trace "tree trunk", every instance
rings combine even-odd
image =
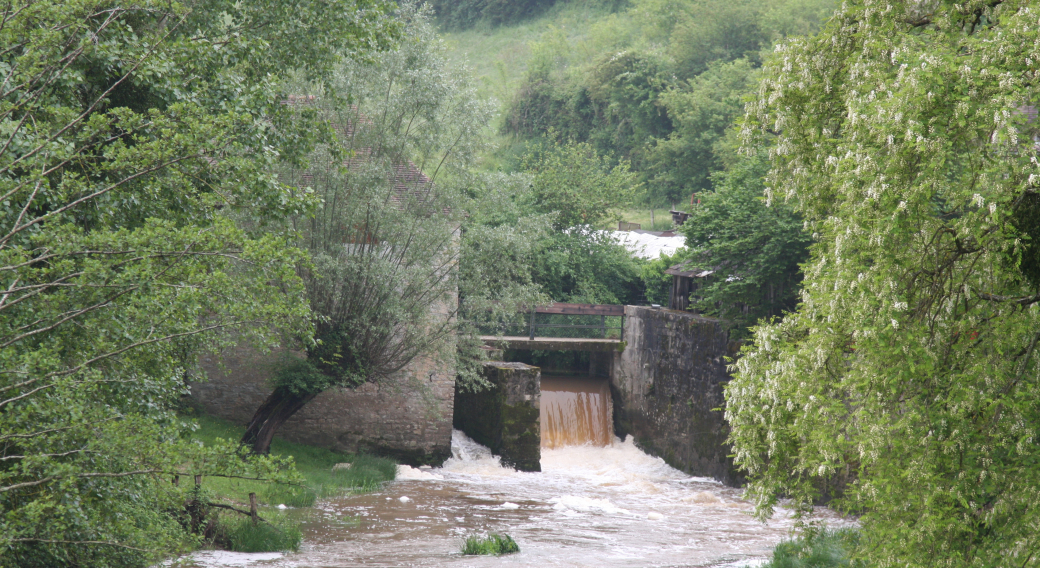
[[[251,446],[253,453],[260,454],[265,454],[269,453],[271,443],[278,428],[311,400],[316,397],[318,393],[299,395],[293,394],[282,388],[276,388],[257,410],[247,428],[241,440],[241,444]]]

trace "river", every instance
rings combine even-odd
[[[256,555],[214,552],[196,554],[197,565],[208,567],[267,567],[428,566],[434,567],[531,566],[536,567],[741,566],[758,564],[792,528],[792,520],[781,510],[767,524],[750,517],[751,505],[741,499],[741,492],[707,478],[691,477],[640,451],[631,440],[618,440],[611,430],[609,390],[601,380],[544,377],[542,384],[542,473],[525,473],[502,467],[489,451],[456,430],[452,443],[453,456],[440,469],[400,467],[398,479],[379,492],[322,501],[314,510],[302,511],[304,543],[299,553]],[[520,553],[499,557],[463,557],[458,550],[467,536],[492,532],[510,534],[520,546]],[[823,519],[838,520],[824,509]]]

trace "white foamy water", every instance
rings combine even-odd
[[[765,525],[749,516],[751,505],[741,500],[739,491],[705,478],[691,477],[640,451],[630,440],[617,440],[608,447],[576,446],[542,450],[542,473],[525,473],[502,467],[497,457],[459,432],[453,434],[453,456],[441,468],[414,470],[401,468],[405,475],[381,492],[324,501],[304,521],[305,542],[300,552],[276,558],[258,557],[254,567],[441,566],[631,567],[646,566],[756,566],[790,530],[793,522],[782,512]],[[464,557],[458,552],[466,536],[492,532],[510,534],[519,544],[521,553],[500,557]],[[204,563],[208,566],[229,566],[233,564]]]
[[[740,492],[707,478],[691,477],[642,452],[630,440],[622,441],[613,436],[610,394],[605,381],[590,377],[542,377],[541,418],[542,431],[541,472],[525,473],[503,467],[498,457],[460,432],[453,432],[452,455],[439,469],[399,466],[397,480],[379,493],[339,498],[320,503],[317,508],[291,511],[303,520],[305,544],[299,553],[282,556],[259,555],[213,556],[199,563],[205,566],[339,567],[344,566],[495,566],[574,567],[705,566],[735,568],[758,565],[781,539],[789,534],[793,522],[782,512],[767,524],[752,519],[750,505],[740,499]],[[503,557],[463,557],[459,551],[465,537],[490,533],[510,534],[522,551]],[[824,509],[822,516],[838,521]]]

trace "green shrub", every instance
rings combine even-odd
[[[487,538],[482,538],[475,536],[468,537],[462,548],[462,554],[467,555],[498,555],[519,552],[519,548],[517,544],[510,536],[506,535],[490,534]]]
[[[851,529],[813,531],[801,537],[782,542],[775,547],[772,558],[760,568],[865,568],[866,564],[860,560],[852,560],[847,556],[858,543],[859,535],[858,531]]]
[[[267,522],[259,522],[254,525],[251,519],[245,516],[226,520],[223,524],[224,536],[231,550],[241,552],[264,552],[297,551],[301,542],[302,534],[297,523],[289,519],[276,517]]]

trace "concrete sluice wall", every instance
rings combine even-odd
[[[726,406],[722,388],[729,380],[725,358],[736,356],[737,346],[729,342],[727,333],[720,321],[681,311],[626,306],[625,339],[627,343],[625,350],[614,356],[609,372],[614,403],[614,423],[618,436],[632,435],[637,445],[649,453],[662,458],[671,466],[692,475],[711,477],[731,486],[740,486],[744,480],[732,463],[730,446],[726,444],[729,428],[720,409]]]
[[[670,466],[691,475],[713,478],[731,486],[741,486],[743,479],[732,463],[730,446],[725,442],[730,430],[720,409],[724,407],[723,387],[730,378],[726,368],[726,357],[736,355],[736,346],[728,342],[728,334],[720,321],[681,311],[627,306],[623,352],[591,352],[587,377],[541,376],[539,368],[521,363],[486,363],[485,375],[496,386],[490,391],[474,394],[456,392],[454,426],[502,457],[502,462],[524,471],[538,471],[536,451],[582,445],[606,447],[614,443],[615,437],[632,436],[636,445],[649,454],[663,458]],[[518,398],[518,393],[537,393],[540,404]],[[534,432],[540,432],[540,448],[535,448]]]
[[[541,432],[539,415],[541,400],[541,374],[539,368],[521,363],[492,361],[484,363],[483,376],[490,384],[489,388],[474,392],[463,389],[456,384],[453,425],[459,430],[500,457],[503,465],[523,471],[541,471]]]

